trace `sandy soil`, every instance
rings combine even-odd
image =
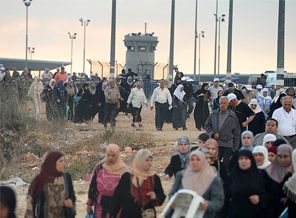
[[[188,120],[187,125],[188,129],[186,131],[180,130],[177,131],[173,129],[171,124],[165,124],[163,131],[156,131],[154,124],[154,112],[147,109],[144,109],[142,113],[143,122],[144,126],[139,130],[131,127],[131,118],[121,113],[117,119],[117,124],[116,131],[133,132],[139,132],[148,133],[152,135],[153,139],[158,146],[151,148],[154,155],[154,166],[157,172],[162,176],[161,173],[167,165],[169,161],[171,155],[175,152],[176,148],[175,143],[177,139],[181,136],[186,135],[193,143],[197,141],[197,137],[199,133],[195,128],[194,122],[193,115]],[[92,135],[97,134],[103,130],[103,127],[97,123],[96,117],[94,122],[89,124],[84,124],[76,125],[72,123],[67,123],[67,129],[73,131],[72,134],[76,135],[75,139],[78,140],[83,140],[83,137],[90,137]],[[77,217],[82,218],[86,216],[85,207],[85,202],[87,197],[88,185],[85,181],[74,181],[74,185],[77,199]],[[28,189],[28,185],[23,185],[25,186],[15,188],[17,192],[18,198],[18,206],[17,211],[20,217],[23,217],[26,207],[26,200],[25,202],[26,194]],[[161,177],[163,186],[166,194],[168,193],[171,186],[173,180],[169,181],[164,181],[163,177]],[[86,127],[91,129],[95,129],[95,131],[88,131],[84,132],[84,136],[77,135],[78,134],[83,134],[78,129],[82,127]],[[41,119],[44,119],[44,113],[41,117]],[[158,208],[158,212],[160,212],[162,208]],[[81,151],[82,154],[86,151]]]

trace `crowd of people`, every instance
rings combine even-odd
[[[218,141],[210,137],[206,132],[199,135],[197,146],[193,146],[188,137],[182,135],[176,143],[177,148],[166,168],[164,179],[169,180],[174,177],[174,181],[169,193],[164,192],[160,178],[153,169],[153,153],[147,149],[137,150],[130,167],[121,159],[119,146],[115,144],[108,144],[106,151],[105,158],[97,164],[93,171],[88,190],[88,196],[86,200],[86,214],[91,217],[101,218],[106,217],[115,218],[119,217],[126,218],[157,218],[156,207],[162,206],[168,194],[169,199],[180,190],[185,189],[193,191],[202,197],[202,201],[199,206],[204,213],[204,218],[278,218],[285,212],[288,218],[294,218],[296,214],[296,191],[295,187],[296,181],[296,150],[293,151],[292,146],[274,138],[265,139],[262,145],[252,146],[253,134],[249,131],[244,131],[241,136],[241,146],[232,155],[228,166],[224,165],[227,157],[220,154],[221,147]],[[47,154],[42,164],[39,174],[35,177],[30,185],[27,197],[26,218],[43,217],[49,217],[72,218],[76,216],[76,197],[70,173],[65,172],[65,157],[63,153],[56,151],[52,151]],[[0,186],[0,218],[15,218],[16,200],[16,195],[12,189],[6,186]],[[166,213],[166,217],[173,217],[175,205]],[[274,140],[271,144],[269,140]]]
[[[197,146],[193,146],[188,137],[182,135],[177,142],[177,149],[164,171],[164,179],[169,180],[174,176],[174,182],[168,194],[169,199],[181,189],[190,189],[204,198],[199,207],[205,212],[203,217],[240,218],[277,218],[285,212],[289,218],[296,218],[296,129],[295,92],[292,87],[284,91],[276,90],[275,86],[268,89],[261,86],[243,85],[240,90],[232,81],[223,87],[218,78],[214,79],[213,84],[205,83],[196,91],[191,83],[182,80],[182,76],[177,75],[172,85],[165,80],[160,80],[159,87],[154,89],[150,102],[150,110],[155,109],[155,126],[157,131],[162,131],[165,123],[171,123],[174,129],[187,129],[186,121],[193,111],[196,130],[203,131],[198,136]],[[68,119],[74,122],[84,122],[94,119],[97,113],[99,122],[106,126],[109,122],[112,128],[116,126],[116,117],[119,112],[132,113],[132,127],[142,127],[141,109],[148,104],[141,81],[135,81],[131,72],[122,75],[114,80],[103,79],[97,84],[92,82],[77,89],[73,80],[63,69],[52,77],[43,89],[40,78],[35,78],[27,93],[33,97],[39,97],[46,102],[47,119]],[[136,154],[130,167],[121,159],[119,145],[109,144],[106,150],[105,159],[95,166],[89,188],[86,212],[94,217],[116,217],[129,218],[156,217],[155,207],[162,205],[166,197],[160,178],[153,170],[153,155],[149,149],[140,149]],[[64,172],[65,162],[64,154],[57,152],[51,152],[46,156],[39,173],[30,185],[27,200],[28,205],[25,217],[75,217],[75,193],[70,174]],[[5,198],[6,194],[0,194],[0,212],[7,215],[2,217],[14,217],[15,197]],[[171,217],[176,208],[172,207],[165,217]],[[9,188],[1,187],[0,192],[10,192]],[[41,109],[35,106],[36,115]],[[34,100],[34,105],[39,104],[40,100]]]

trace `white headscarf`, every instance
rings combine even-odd
[[[175,96],[181,101],[183,101],[183,99],[186,93],[185,92],[183,89],[185,87],[181,84],[179,84],[175,90],[173,94]]]
[[[296,202],[296,149],[295,149],[292,154],[292,160],[294,172],[293,176],[289,178],[287,182],[285,184],[283,189],[286,194],[288,198],[295,202]]]
[[[253,111],[255,114],[260,113],[262,110],[258,104],[258,103],[257,99],[251,99],[249,104],[248,105]],[[251,105],[257,105],[255,109],[253,110],[251,107]]]
[[[183,186],[185,189],[189,189],[194,191],[198,194],[202,196],[207,190],[217,175],[214,170],[206,160],[204,155],[201,151],[197,150],[194,150],[190,155],[189,159],[194,155],[198,156],[201,160],[202,164],[201,170],[199,172],[195,172],[192,168],[190,162],[189,164],[185,170],[183,176],[182,182]]]
[[[271,163],[268,159],[268,151],[265,146],[257,146],[253,149],[252,153],[254,154],[259,153],[263,154],[264,158],[264,161],[262,165],[260,166],[257,165],[257,168],[260,169],[266,169]]]
[[[269,95],[269,90],[267,88],[263,88],[260,93],[260,96],[265,99],[268,100],[272,100],[272,99]],[[266,97],[264,95],[263,97],[263,92],[267,92],[268,93]]]

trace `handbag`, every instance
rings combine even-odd
[[[85,218],[95,218],[95,217],[94,213],[90,213],[92,214],[87,214]]]
[[[67,218],[71,218],[76,216],[76,207],[74,203],[73,206],[74,207],[68,208],[69,207],[64,207],[65,211],[65,215]],[[69,199],[69,197],[70,199],[69,194],[68,179],[65,173],[64,174],[64,181],[66,194],[65,195],[65,199]]]
[[[46,96],[47,98],[46,92],[44,90],[40,93],[40,97],[42,101],[46,101]]]
[[[142,199],[141,190],[139,189],[140,187],[139,183],[139,179],[137,178],[138,191],[139,193],[141,207],[142,213],[142,218],[156,218],[156,213],[155,208],[151,208],[145,209],[144,208],[141,201]],[[152,183],[154,187],[154,178],[152,178]]]
[[[73,100],[76,104],[77,103],[81,100],[81,96],[74,95]]]

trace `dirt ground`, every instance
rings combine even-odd
[[[194,122],[193,115],[187,121],[187,125],[188,129],[184,131],[180,129],[177,131],[173,129],[171,124],[165,124],[163,130],[164,131],[156,131],[154,124],[154,115],[155,111],[151,111],[145,108],[142,112],[143,123],[144,125],[140,130],[135,128],[131,127],[131,117],[120,113],[118,117],[117,116],[116,132],[128,134],[148,134],[154,142],[156,146],[150,148],[154,155],[154,167],[156,172],[161,176],[162,184],[167,195],[168,193],[173,181],[165,181],[162,174],[169,161],[170,157],[176,150],[175,142],[180,136],[187,135],[194,145],[197,141],[197,137],[200,132],[196,130]],[[64,131],[67,135],[66,139],[63,136],[61,140],[67,140],[68,141],[74,140],[75,142],[80,141],[82,142],[101,133],[104,129],[102,125],[97,123],[97,117],[93,122],[88,124],[79,124],[67,123]],[[73,181],[77,199],[77,217],[82,218],[86,216],[85,206],[86,198],[87,200],[88,183],[83,180]],[[28,185],[24,185],[16,188],[18,199],[17,214],[18,212],[19,217],[23,217],[26,209],[26,196],[28,189]],[[96,151],[87,151],[82,145],[81,149],[78,149],[73,156],[76,154],[76,158],[81,158],[90,154],[88,153]],[[123,151],[122,154],[123,159],[129,164],[135,151],[131,154]],[[41,119],[45,120],[45,114],[42,114]],[[57,143],[54,138],[51,143]],[[160,212],[162,208],[157,208],[158,212]],[[85,131],[80,131],[83,127]],[[40,166],[39,162],[36,167]],[[71,157],[69,161],[71,161],[73,157]],[[32,168],[34,164],[29,166]],[[98,151],[99,154],[102,151]]]

